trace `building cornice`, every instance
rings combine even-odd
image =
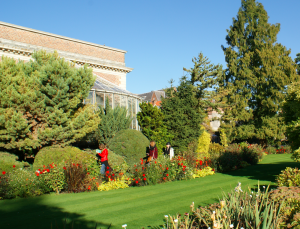
[[[80,40],[67,37],[54,34],[37,30],[25,27],[19,26],[12,24],[0,21],[0,25],[1,25],[13,28],[18,29],[35,33],[44,35],[61,39],[74,42],[83,44],[100,48],[106,49],[123,53],[127,53],[127,51],[119,49],[113,48],[106,46],[93,43]]]
[[[90,67],[96,69],[100,69],[118,72],[128,73],[132,71],[133,69],[133,68],[118,66],[117,66],[106,64],[95,63],[87,61],[73,59],[71,58],[65,58],[68,60],[78,65],[82,66],[86,64]],[[1,47],[0,45],[0,51],[7,53],[23,56],[27,57],[31,57],[33,51],[23,50],[10,47]]]

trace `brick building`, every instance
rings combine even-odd
[[[165,98],[165,91],[163,90],[159,90],[155,91],[152,91],[147,93],[139,94],[139,96],[143,98],[143,100],[147,102],[152,104],[154,106],[160,107],[161,103],[161,98]]]
[[[0,21],[0,57],[5,56],[13,58],[17,60],[29,61],[33,52],[42,49],[51,52],[57,51],[59,55],[68,61],[75,63],[76,68],[86,64],[93,69],[93,73],[96,77],[96,82],[90,93],[87,101],[95,104],[104,106],[105,99],[108,98],[112,107],[121,106],[125,107],[131,112],[134,118],[139,108],[138,104],[142,99],[138,96],[131,93],[126,90],[126,75],[134,69],[125,66],[125,57],[126,51],[88,42],[32,29],[7,23]],[[133,119],[132,128],[137,129],[138,127],[136,119]]]

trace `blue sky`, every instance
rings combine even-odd
[[[225,38],[227,31],[232,23],[232,18],[236,16],[241,4],[240,0],[104,0],[75,0],[71,1],[63,0],[53,0],[49,1],[37,0],[0,0],[0,21],[14,24],[52,33],[82,40],[121,49],[128,51],[125,57],[126,66],[134,68],[132,72],[127,75],[127,90],[134,93],[143,93],[167,87],[169,79],[174,79],[176,85],[183,74],[183,67],[192,68],[192,58],[196,56],[201,52],[210,59],[212,63],[226,65],[221,45],[226,45]],[[296,53],[300,53],[300,39],[299,18],[300,0],[260,0],[268,13],[270,24],[281,23],[281,29],[278,35],[278,42],[291,50],[291,57],[295,59]]]

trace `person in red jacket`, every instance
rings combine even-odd
[[[100,158],[101,163],[101,167],[100,172],[103,176],[104,175],[107,167],[109,167],[108,160],[108,151],[105,144],[101,144],[100,146],[99,144],[99,150],[96,150],[97,154],[97,157]]]
[[[147,154],[148,157],[147,162],[149,162],[153,160],[157,159],[158,155],[158,151],[156,146],[155,141],[150,141],[150,144],[147,151],[148,151]]]

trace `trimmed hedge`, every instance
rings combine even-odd
[[[140,132],[136,130],[128,129],[124,130],[122,130],[117,133],[114,138],[109,141],[108,145],[110,150],[119,155],[124,157],[126,161],[129,165],[131,165],[138,162],[141,158],[145,157],[146,153],[146,147],[149,146],[149,140]]]
[[[27,162],[20,162],[16,160],[18,160],[18,156],[15,155],[10,153],[4,152],[0,152],[0,172],[4,171],[7,172],[13,171],[13,170],[22,168],[26,165],[30,166],[29,165]]]

